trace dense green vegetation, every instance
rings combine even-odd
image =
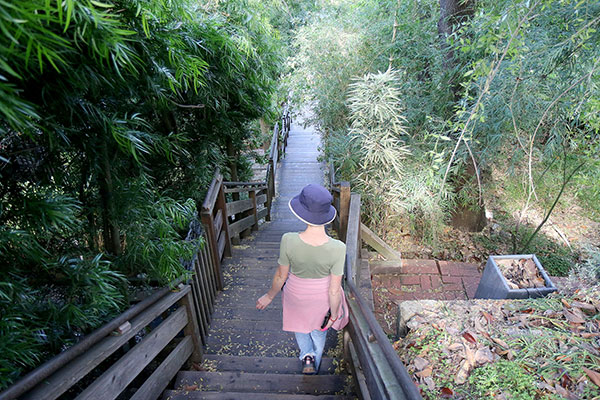
[[[277,81],[284,55],[278,34],[271,22],[280,12],[276,3],[247,0],[200,2],[189,0],[60,0],[0,0],[0,145],[0,315],[0,390],[20,375],[126,307],[132,283],[165,284],[185,272],[180,261],[190,258],[199,243],[183,240],[217,166],[230,178],[247,177],[249,164],[239,153],[260,135],[258,120],[273,121],[278,113]]]
[[[289,84],[298,100],[308,102],[314,111],[313,120],[325,134],[327,156],[333,158],[340,178],[351,181],[365,199],[371,226],[380,234],[389,238],[402,228],[422,240],[440,246],[439,234],[454,214],[469,209],[482,219],[484,206],[498,206],[506,229],[511,231],[512,252],[534,251],[536,228],[562,202],[579,204],[593,220],[598,221],[600,157],[599,123],[600,5],[594,1],[507,1],[493,2],[415,1],[364,1],[322,2],[294,38],[295,53],[290,62]],[[530,230],[526,225],[526,215],[533,209],[542,215]],[[374,131],[386,135],[385,140],[373,140]],[[367,127],[360,122],[367,117],[372,125]]]

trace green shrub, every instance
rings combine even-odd
[[[181,262],[191,260],[198,248],[202,243],[200,239],[192,241],[186,241],[185,236],[188,230],[189,224],[196,217],[196,206],[194,201],[190,199],[184,202],[180,202],[167,198],[162,198],[145,206],[131,210],[132,217],[131,224],[128,228],[130,239],[125,253],[118,261],[119,268],[129,276],[140,275],[150,281],[157,282],[161,285],[165,285],[188,273]]]
[[[520,365],[514,362],[503,360],[477,368],[472,372],[469,378],[469,382],[475,389],[476,398],[493,398],[502,394],[507,398],[515,400],[535,400],[536,388],[534,378],[530,375],[526,373]]]
[[[571,275],[582,281],[589,283],[600,283],[600,248],[588,245],[584,250],[585,261],[575,266],[571,271],[570,277]]]

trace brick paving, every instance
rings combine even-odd
[[[375,315],[387,333],[394,334],[397,315],[397,304],[402,301],[413,300],[468,300],[473,298],[478,287],[481,276],[478,264],[459,262],[417,259],[406,259],[402,261],[402,267],[398,261],[370,261],[371,278]],[[561,290],[566,278],[550,277],[553,283]]]
[[[395,334],[398,302],[409,300],[465,300],[473,298],[481,277],[477,264],[418,259],[404,259],[402,263],[391,261],[370,261],[371,280],[373,291],[374,313],[387,334]]]
[[[387,293],[387,300],[395,301],[432,299],[439,300],[464,300],[473,298],[481,277],[477,264],[431,260],[409,259],[402,261],[402,267],[386,261],[384,268],[373,268],[372,279],[373,287],[387,289],[382,293]],[[378,267],[378,262],[372,262],[373,266]],[[385,273],[377,273],[376,271],[385,271]]]

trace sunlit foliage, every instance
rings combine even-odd
[[[248,163],[239,155],[256,131],[247,128],[261,117],[272,122],[279,100],[275,91],[282,61],[280,37],[270,22],[280,4],[253,0],[201,2],[190,0],[8,0],[0,2],[0,167],[0,261],[5,266],[0,273],[0,342],[4,350],[0,354],[0,390],[24,372],[127,306],[128,282],[163,285],[186,273],[181,265],[202,243],[184,241],[190,220],[197,218],[197,209],[217,165],[228,175],[230,167],[239,162],[242,175]]]

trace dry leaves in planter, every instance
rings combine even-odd
[[[540,274],[535,263],[530,257],[526,259],[495,259],[495,261],[502,273],[511,289],[534,288],[541,288],[546,286],[544,280]]]
[[[600,318],[596,300],[582,297],[564,298],[557,296],[553,298],[522,300],[496,300],[403,302],[400,307],[401,319],[409,330],[408,335],[395,343],[398,353],[422,391],[424,399],[456,398],[463,399],[518,398],[520,388],[516,384],[506,388],[496,388],[493,397],[486,389],[486,382],[504,382],[504,378],[489,378],[494,374],[509,371],[507,377],[518,383],[525,378],[528,385],[527,393],[534,391],[540,399],[564,398],[569,399],[600,398],[600,371],[593,365],[600,365]]]

